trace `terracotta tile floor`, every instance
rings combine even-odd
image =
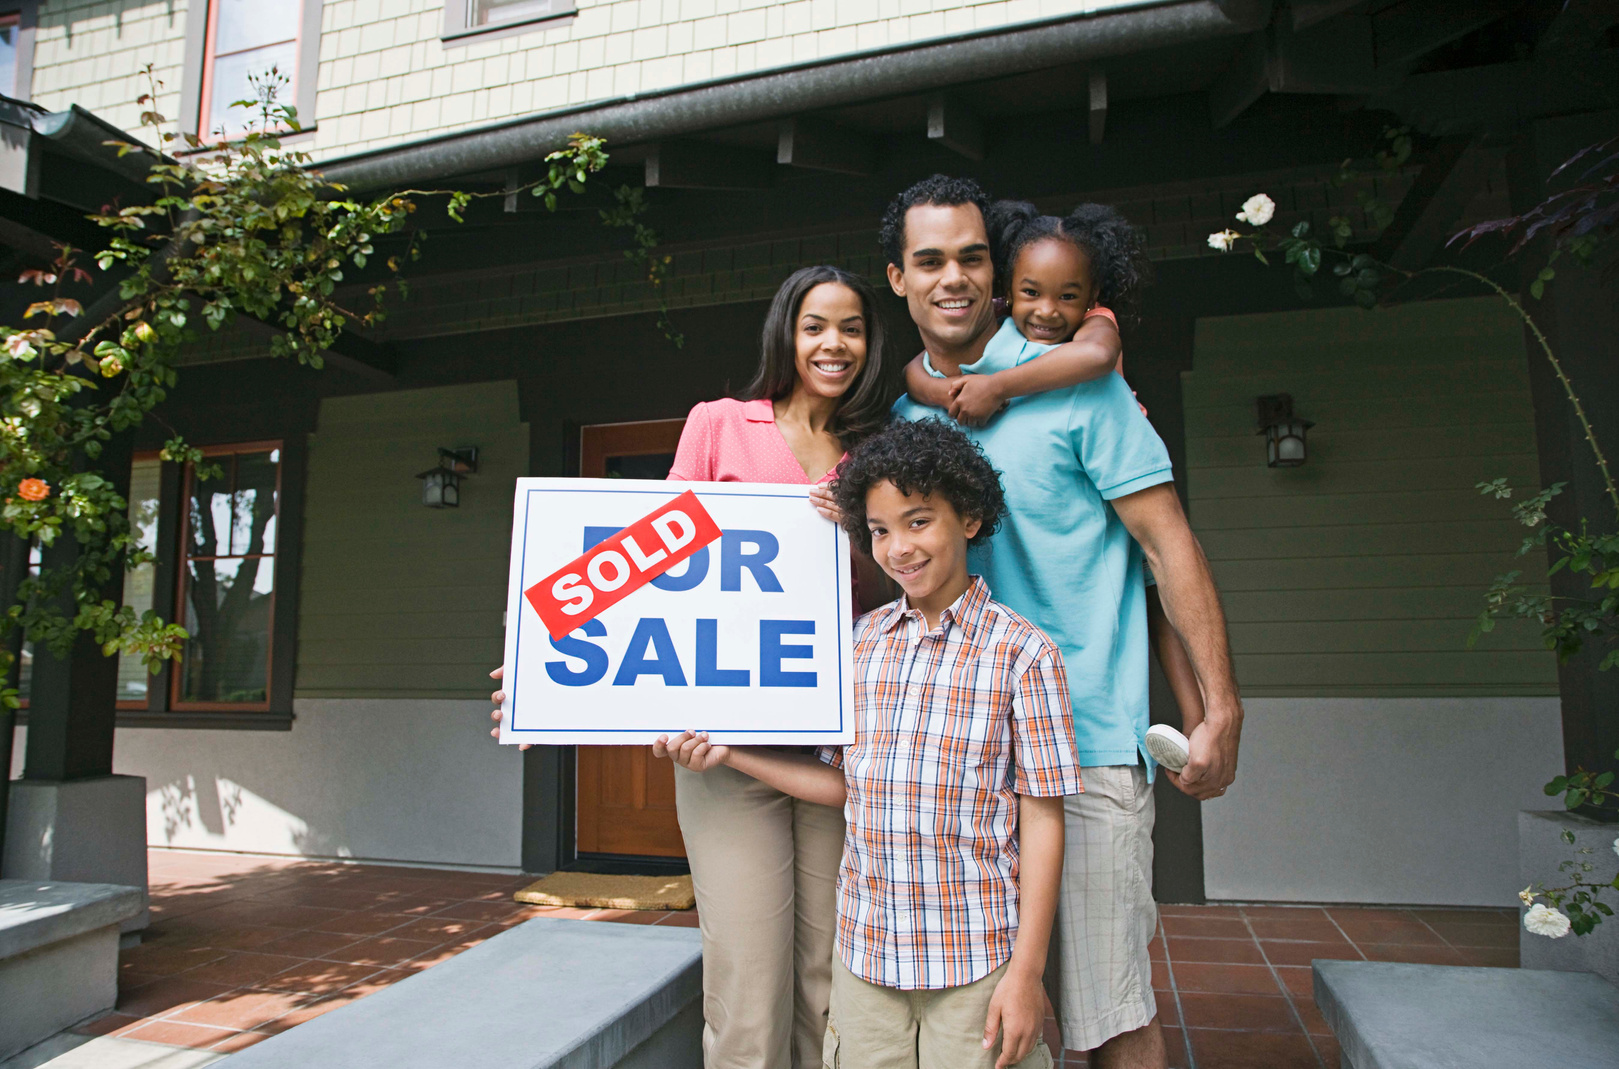
[[[141,944],[121,953],[120,997],[115,1011],[78,1029],[85,1034],[118,1036],[217,1051],[238,1050],[365,996],[452,956],[523,920],[540,915],[613,922],[696,926],[696,913],[566,909],[518,905],[510,897],[528,878],[427,869],[334,864],[156,850],[149,854],[153,923]],[[1172,1067],[1203,1069],[1238,1067],[1333,1069],[1339,1064],[1336,1044],[1310,998],[1310,959],[1339,958],[1516,967],[1517,911],[1229,906],[1163,907],[1159,937],[1153,941],[1153,977]],[[1066,1069],[1087,1064],[1084,1055],[1068,1051],[1058,1061]],[[1048,1041],[1057,1049],[1054,1021],[1048,1023]]]

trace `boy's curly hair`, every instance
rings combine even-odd
[[[1094,203],[1081,204],[1064,217],[1042,215],[1033,203],[1005,200],[993,204],[986,219],[994,252],[998,291],[1009,290],[1013,268],[1020,251],[1037,240],[1054,238],[1068,241],[1087,254],[1098,290],[1097,301],[1122,317],[1134,318],[1141,290],[1150,280],[1151,273],[1142,232],[1113,207]]]
[[[977,518],[982,526],[968,544],[977,545],[991,538],[1005,512],[1004,495],[999,475],[976,444],[948,422],[935,418],[912,422],[896,421],[858,446],[839,473],[833,489],[850,537],[863,552],[871,552],[871,535],[867,525],[867,491],[886,480],[903,493],[944,497],[963,518]]]

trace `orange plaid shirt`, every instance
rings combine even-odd
[[[846,772],[848,831],[838,885],[837,951],[850,972],[876,985],[905,990],[952,988],[979,980],[1010,958],[1018,926],[1018,795],[1059,796],[1082,791],[1065,668],[1056,645],[1033,624],[991,599],[987,585],[976,575],[966,593],[944,612],[932,632],[904,598],[859,618],[855,635],[855,742],[843,748],[822,747],[820,759]]]

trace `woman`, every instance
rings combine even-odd
[[[676,804],[697,900],[704,950],[704,1058],[706,1069],[811,1069],[821,1065],[833,956],[836,878],[843,850],[844,820],[839,809],[798,800],[728,768],[701,775],[676,766]],[[816,266],[797,271],[782,284],[769,309],[762,333],[759,369],[740,398],[700,403],[689,414],[669,478],[684,481],[739,481],[812,485],[811,500],[822,513],[837,519],[826,485],[851,447],[886,424],[891,398],[874,293],[864,280],[835,266]],[[879,604],[888,582],[869,556],[855,556],[855,606]]]

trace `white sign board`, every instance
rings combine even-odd
[[[838,744],[853,741],[850,545],[846,533],[813,510],[804,485],[530,478],[517,480],[505,634],[503,743],[641,744],[688,729],[708,731],[715,742],[742,744]],[[676,500],[690,491],[698,507]]]

